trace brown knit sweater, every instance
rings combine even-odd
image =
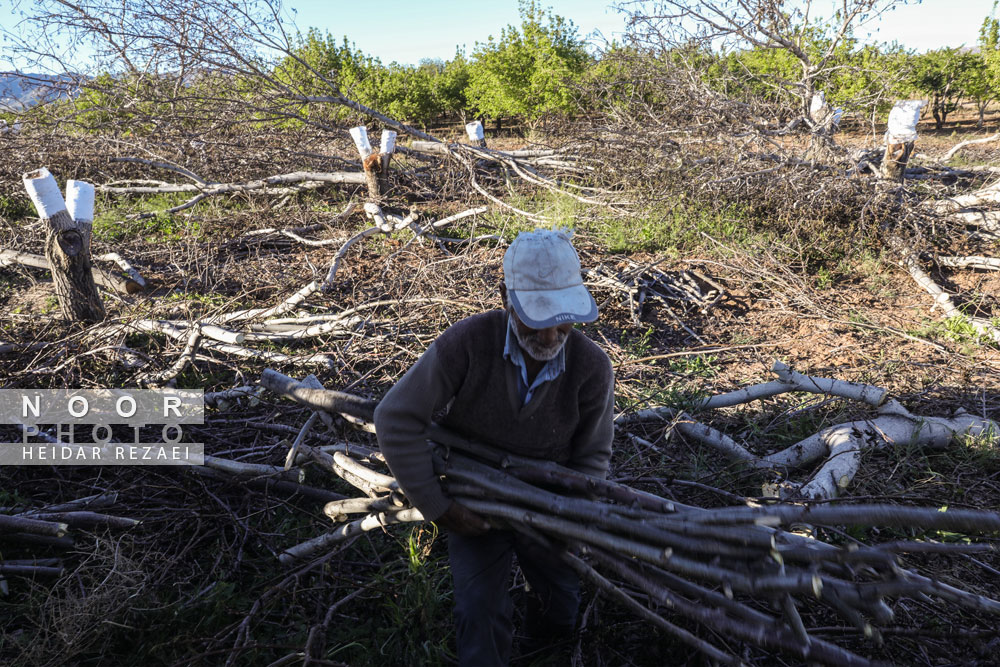
[[[609,359],[601,349],[578,330],[572,330],[565,344],[566,368],[558,377],[539,386],[529,402],[522,407],[518,391],[518,368],[503,357],[508,317],[504,311],[491,311],[462,320],[443,332],[399,382],[385,395],[375,412],[375,423],[380,447],[392,471],[409,499],[430,521],[439,517],[450,504],[433,472],[426,434],[433,415],[452,402],[442,423],[466,436],[519,455],[556,461],[581,472],[603,478],[607,473],[613,433],[613,374]]]

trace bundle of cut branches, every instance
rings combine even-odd
[[[565,562],[598,590],[642,618],[722,664],[740,663],[732,646],[721,647],[668,619],[673,612],[724,638],[790,654],[809,661],[833,665],[865,665],[871,660],[820,637],[807,626],[802,611],[824,608],[840,616],[873,642],[882,642],[878,628],[896,620],[892,602],[901,598],[936,599],[980,615],[1000,615],[1000,602],[926,576],[904,566],[901,554],[963,554],[996,551],[995,542],[957,544],[923,540],[904,540],[872,545],[857,543],[836,545],[809,535],[809,527],[854,525],[945,531],[969,534],[1000,531],[1000,513],[880,504],[761,504],[711,509],[686,505],[614,482],[597,479],[549,462],[515,456],[461,437],[435,423],[430,432],[436,469],[448,493],[500,529],[513,529],[558,551]],[[301,443],[297,452],[356,487],[365,496],[329,502],[324,512],[337,524],[332,531],[285,551],[280,557],[285,564],[316,555],[369,531],[397,524],[425,521],[419,510],[411,506],[377,450],[344,443],[314,449]],[[261,384],[315,409],[343,414],[354,420],[370,420],[375,403],[350,395],[303,385],[269,370]]]

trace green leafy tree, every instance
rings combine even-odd
[[[758,98],[770,102],[780,102],[795,99],[794,91],[796,87],[795,83],[801,74],[801,67],[797,58],[787,50],[757,47],[727,53],[718,58],[706,71],[710,83],[728,96],[740,99]]]
[[[976,98],[979,109],[979,115],[978,128],[983,125],[986,106],[992,101],[1000,98],[1000,21],[995,16],[998,3],[995,2],[990,16],[986,17],[980,30],[979,43],[979,53],[981,64],[980,74],[981,78],[973,82],[973,96],[977,90],[981,90],[983,94]]]
[[[388,116],[425,126],[446,113],[461,114],[466,105],[465,90],[468,80],[468,65],[460,51],[452,61],[425,61],[416,66],[393,63],[387,65],[359,50],[344,37],[340,43],[331,35],[311,29],[299,42],[295,50],[277,66],[274,76],[278,81],[301,94],[312,96],[328,95],[335,88],[351,98]],[[345,119],[352,116],[351,110],[340,107],[320,112],[332,114],[334,118]],[[305,115],[316,113],[317,105],[303,105],[299,112]]]
[[[300,36],[296,45],[276,67],[273,76],[281,84],[302,95],[313,96],[329,95],[339,90],[363,103],[368,102],[357,99],[369,91],[371,74],[382,64],[354,47],[345,36],[340,43],[329,33],[323,34],[315,28],[310,28],[306,35]],[[305,117],[329,112],[324,106],[303,104],[297,112]],[[346,109],[338,108],[330,114],[334,117],[344,117],[350,113]]]
[[[484,43],[477,43],[472,57],[466,94],[470,106],[486,117],[499,120],[504,117],[517,116],[533,122],[551,113],[572,113],[575,109],[572,83],[578,80],[591,60],[572,22],[543,9],[533,0],[525,0],[520,3],[521,27],[506,26],[497,40],[492,36]]]
[[[968,72],[978,59],[977,55],[954,48],[942,48],[912,57],[912,72],[910,80],[914,90],[930,98],[930,109],[935,121],[935,126],[938,130],[945,124],[948,115],[957,109],[964,91],[963,84],[968,78]]]
[[[357,99],[363,104],[379,110],[390,117],[402,119],[425,126],[440,113],[433,94],[433,72],[427,68],[402,65],[394,62],[387,66],[383,66],[376,60],[359,83],[357,91]]]
[[[983,128],[985,111],[990,102],[996,99],[996,89],[990,75],[986,60],[981,54],[968,54],[966,65],[963,69],[958,84],[963,95],[973,100],[977,107],[978,114],[977,129]]]
[[[908,69],[908,55],[903,47],[896,43],[885,45],[860,45],[854,38],[847,38],[837,45],[825,71],[821,73],[819,86],[826,94],[827,102],[833,107],[841,107],[848,111],[869,111],[887,112],[896,100],[905,94]]]
[[[824,92],[828,102],[857,109],[868,107],[875,101],[885,106],[887,84],[892,83],[881,66],[896,64],[895,60],[883,61],[879,50],[860,47],[852,34],[857,25],[891,8],[902,0],[846,0],[834,3],[833,13],[824,17],[818,3],[781,0],[658,0],[654,3],[629,3],[626,9],[636,42],[657,48],[683,46],[693,42],[713,51],[723,48],[729,52],[708,75],[718,77],[711,85],[717,88],[724,86],[727,94],[737,98],[744,95],[757,100],[780,101],[772,110],[776,117],[809,117],[814,94]],[[799,125],[808,131],[814,127],[810,122]]]
[[[829,105],[851,111],[887,110],[905,87],[906,53],[899,45],[862,45],[853,37],[843,37],[835,44],[818,29],[805,32],[800,41],[801,52],[811,60],[824,62],[813,74],[811,84],[813,90],[823,92]],[[803,87],[801,58],[789,50],[759,47],[732,52],[719,56],[716,61],[703,70],[710,84],[716,89],[738,99],[756,99],[798,105]]]
[[[467,91],[470,76],[469,65],[464,53],[459,49],[453,59],[444,63],[434,62],[434,75],[432,81],[432,89],[436,107],[443,113],[464,118],[468,106]],[[426,66],[425,62],[420,66]]]

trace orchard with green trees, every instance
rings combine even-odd
[[[600,51],[590,47],[573,22],[545,7],[540,0],[520,0],[520,24],[502,27],[497,35],[475,44],[469,54],[459,48],[451,59],[425,59],[414,65],[385,62],[360,50],[346,37],[312,28],[294,38],[288,53],[263,74],[273,87],[297,96],[321,99],[335,93],[421,129],[479,118],[503,126],[533,127],[549,119],[570,118],[585,113],[580,88],[592,88],[595,82],[621,80],[621,62],[644,52],[642,44],[609,44]],[[926,111],[940,129],[963,102],[975,105],[981,128],[989,104],[1000,98],[1000,28],[995,11],[983,21],[978,44],[915,53],[898,44],[864,44],[849,32],[838,32],[835,19],[790,26],[795,48],[777,48],[765,40],[742,40],[739,48],[710,50],[703,46],[675,47],[670,56],[693,63],[709,85],[732,99],[767,99],[795,118],[815,93],[822,93],[827,104],[863,120],[884,115],[896,99],[917,98],[928,100]],[[168,91],[182,79],[185,86],[224,87],[208,96],[215,100],[247,98],[259,93],[260,72],[254,72],[253,83],[241,83],[239,75],[223,77],[161,74],[159,82],[155,77],[103,74],[90,80],[74,104],[75,121],[85,127],[105,126],[117,116],[131,119],[131,131],[154,132],[167,100],[173,105],[184,104]],[[285,113],[260,113],[261,121],[291,124],[349,122],[362,118],[358,111],[340,105],[316,105],[305,102],[288,106]]]

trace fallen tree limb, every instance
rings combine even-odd
[[[33,565],[13,564],[8,561],[0,561],[0,575],[15,576],[34,577],[38,576],[45,577],[56,577],[61,576],[64,572],[63,566],[47,566]]]
[[[204,465],[210,468],[238,476],[265,477],[275,477],[298,483],[301,482],[301,471],[293,470],[286,471],[283,467],[270,465],[240,462],[214,456],[204,455]]]
[[[696,649],[708,658],[724,664],[743,664],[736,656],[724,652],[708,642],[677,626],[651,610],[603,576],[579,557],[564,551],[560,556],[582,579],[591,582],[602,594],[606,595],[635,614]],[[648,586],[648,582],[643,582],[643,587]]]
[[[956,154],[967,146],[992,142],[1000,138],[1000,133],[996,133],[988,137],[963,141],[957,144],[944,154],[939,162],[946,163]]]
[[[793,370],[783,363],[776,360],[772,367],[772,372],[779,376],[777,380],[698,400],[694,406],[695,410],[715,409],[740,405],[794,391],[802,391],[810,393],[833,396],[859,401],[877,407],[885,401],[888,394],[884,388],[827,378],[804,375]],[[619,418],[618,423],[655,418],[672,419],[676,413],[672,408],[652,408],[638,411],[630,415]]]
[[[320,284],[313,280],[284,301],[274,307],[244,310],[218,316],[210,319],[210,323],[220,324],[257,318],[266,318],[283,314],[292,310],[320,289]]]
[[[350,394],[326,389],[321,390],[302,387],[300,382],[271,369],[265,369],[260,380],[260,384],[267,389],[291,399],[312,409],[324,411],[331,414],[346,413],[369,421],[373,420],[376,402]]]
[[[306,190],[315,190],[331,184],[346,184],[353,185],[365,183],[365,172],[293,172],[268,177],[243,183],[224,183],[167,184],[132,186],[118,186],[108,185],[98,186],[97,190],[111,194],[158,194],[191,192],[196,194],[190,199],[176,206],[161,210],[132,214],[129,218],[138,220],[147,219],[162,215],[172,215],[191,208],[202,201],[213,196],[242,193],[256,193],[270,195],[293,195]]]
[[[114,262],[128,275],[130,280],[138,285],[144,291],[147,286],[145,280],[137,270],[126,260],[118,254],[113,252],[104,254],[94,257],[99,261],[107,261]]]
[[[267,177],[242,183],[167,184],[154,186],[113,186],[107,185],[95,186],[98,191],[113,194],[155,194],[192,192],[204,197],[233,193],[261,191],[267,194],[294,194],[298,189],[278,188],[272,186],[280,185],[299,184],[299,189],[312,189],[329,184],[342,184],[363,185],[365,181],[364,172],[292,172]]]
[[[189,366],[193,364],[204,331],[202,327],[196,324],[191,328],[184,348],[173,364],[168,368],[159,372],[140,375],[135,381],[141,386],[158,386],[175,378]]]
[[[826,664],[865,665],[872,663],[836,645],[809,635],[796,609],[793,616],[798,620],[786,628],[775,619],[764,616],[765,621],[770,626],[767,632],[761,633],[757,623],[732,618],[718,609],[712,609],[689,601],[655,582],[656,574],[628,563],[619,557],[597,549],[588,550],[594,558],[640,590],[647,590],[661,603],[688,618],[692,618],[716,631],[735,636],[745,641],[757,642],[798,655],[803,659],[820,661]],[[789,594],[782,597],[795,609],[793,598]],[[577,558],[568,553],[565,558]]]
[[[279,555],[279,562],[286,565],[292,564],[299,560],[311,557],[322,551],[326,551],[338,544],[356,538],[365,532],[400,523],[423,521],[423,517],[417,509],[406,509],[396,512],[371,514],[363,518],[343,525],[335,530],[308,541],[287,549]]]
[[[98,267],[91,267],[91,274],[95,283],[104,288],[124,294],[135,294],[145,291],[145,285],[131,279],[125,279],[103,270]],[[44,256],[6,249],[0,249],[0,266],[16,264],[47,270],[52,270],[48,261]]]
[[[0,514],[0,530],[5,533],[10,532],[17,532],[28,533],[41,536],[58,537],[64,537],[69,528],[66,523],[49,521],[39,519],[20,516],[12,516]]]
[[[48,511],[32,513],[31,518],[43,521],[51,521],[60,522],[68,526],[90,528],[101,526],[119,529],[125,529],[133,527],[141,523],[139,520],[80,510],[70,511]]]
[[[940,256],[933,259],[938,265],[953,268],[969,268],[985,270],[1000,270],[1000,259],[981,256],[955,257],[944,256]]]
[[[412,226],[416,219],[416,214],[412,212],[405,218],[383,216],[380,206],[370,203],[366,205],[366,211],[372,219],[376,222],[375,226],[364,230],[353,236],[343,244],[336,255],[320,288],[324,291],[332,289],[341,262],[351,247],[355,244],[370,236],[380,233],[386,234]],[[419,230],[414,230],[415,235],[420,236]]]
[[[990,339],[996,343],[1000,343],[1000,331],[988,320],[981,318],[967,316],[956,307],[951,297],[921,268],[918,256],[914,251],[904,244],[900,244],[901,264],[910,274],[913,279],[934,298],[935,305],[943,311],[946,317],[957,318],[969,323],[978,334]]]
[[[241,398],[256,398],[261,388],[246,385],[217,392],[211,392],[204,394],[203,399],[206,405],[217,407],[221,410],[225,409],[224,406],[228,404],[228,401],[237,401]]]
[[[314,411],[300,430],[292,443],[286,456],[284,467],[285,470],[290,470],[294,464],[299,450],[310,431],[315,423],[322,415],[326,417],[325,422],[328,426],[332,423],[332,417],[325,413]],[[322,385],[314,375],[308,375],[303,381],[299,383],[299,387],[314,389],[323,389]]]
[[[115,504],[118,500],[118,493],[115,491],[107,493],[98,494],[36,509],[20,513],[25,516],[31,515],[38,512],[60,512],[87,509],[90,510],[107,507]]]

